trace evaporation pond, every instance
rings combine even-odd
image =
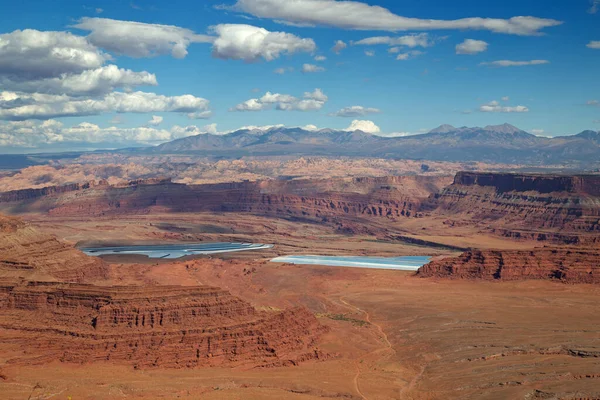
[[[81,251],[90,256],[117,255],[142,255],[151,258],[175,259],[187,256],[196,255],[204,255],[222,253],[246,251],[252,250],[269,249],[274,245],[266,244],[238,243],[191,243],[189,244],[142,245],[135,246],[99,247],[90,247],[82,248]]]
[[[272,262],[298,264],[301,265],[316,265],[379,269],[385,269],[409,271],[415,271],[430,261],[432,257],[426,256],[411,256],[387,258],[381,257],[341,256],[326,256],[301,255],[297,256],[285,256],[276,258],[271,260]]]

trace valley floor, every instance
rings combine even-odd
[[[252,241],[278,244],[273,250],[175,261],[112,258],[110,278],[102,285],[150,284],[191,286],[201,284],[220,287],[266,311],[301,305],[308,307],[330,329],[318,346],[327,357],[286,368],[180,369],[141,369],[111,364],[76,365],[56,363],[42,366],[11,365],[0,355],[0,392],[5,399],[35,399],[68,398],[76,399],[137,398],[269,399],[473,399],[600,398],[600,318],[597,312],[600,288],[592,285],[570,285],[547,281],[495,282],[424,279],[407,272],[269,263],[272,256],[294,254],[403,256],[420,255],[449,256],[457,251],[391,242],[375,236],[345,236],[326,226],[239,215],[167,214],[84,220],[31,215],[26,217],[44,230],[74,243],[202,240],[209,241]],[[458,246],[474,243],[481,248],[531,248],[535,244],[486,236],[470,229],[440,230],[441,221],[432,221],[430,226],[395,226],[396,233],[420,237],[440,243]]]

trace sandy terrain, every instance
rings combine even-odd
[[[598,396],[600,374],[597,303],[600,299],[600,288],[586,285],[573,286],[548,282],[497,283],[422,279],[403,272],[281,265],[264,261],[216,260],[200,260],[156,266],[127,264],[113,267],[114,281],[193,285],[200,283],[220,286],[262,308],[279,308],[301,304],[310,308],[332,330],[322,341],[321,348],[331,356],[329,360],[304,363],[297,367],[265,369],[134,370],[130,368],[100,364],[77,366],[56,363],[50,366],[14,367],[6,364],[1,371],[6,377],[0,387],[6,398],[57,398],[64,397],[98,399],[120,397],[239,399],[283,398],[424,399],[468,399],[535,398],[543,393],[558,393],[573,399],[576,393]]]

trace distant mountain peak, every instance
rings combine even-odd
[[[489,125],[484,128],[484,130],[498,133],[511,134],[522,132],[522,130],[510,124],[506,123],[505,124],[499,125]]]
[[[446,133],[451,132],[456,130],[458,129],[453,126],[448,124],[444,124],[430,131],[429,133]]]

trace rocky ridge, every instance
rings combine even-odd
[[[105,279],[108,275],[108,269],[105,263],[97,258],[89,257],[78,251],[72,246],[61,242],[52,236],[41,233],[29,224],[19,219],[0,215],[0,277],[4,277],[51,280],[57,280],[67,282],[87,282]]]
[[[482,251],[478,250],[468,251],[459,256],[433,261],[419,269],[418,276],[425,277],[441,277],[463,279],[501,280],[514,280],[533,279],[556,280],[568,283],[587,283],[596,284],[600,283],[600,250],[589,250],[573,248],[563,248],[557,249],[544,248],[528,251],[496,251],[490,250]]]
[[[249,304],[221,289],[210,287],[145,286],[141,287],[105,287],[89,285],[42,282],[25,282],[3,281],[0,285],[0,344],[7,347],[7,354],[18,348],[27,349],[26,353],[17,355],[8,362],[15,363],[45,363],[57,359],[64,362],[82,363],[104,361],[129,364],[137,368],[148,367],[186,368],[204,366],[247,364],[268,366],[293,364],[299,361],[324,357],[315,345],[317,339],[326,330],[307,309],[299,308],[272,313],[257,311]]]

